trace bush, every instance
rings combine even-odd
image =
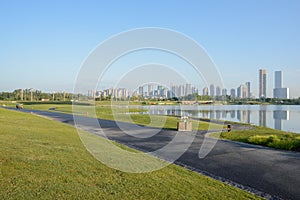
[[[263,135],[254,135],[256,136],[252,136],[248,138],[248,142],[251,143],[261,145],[268,146],[268,144],[273,142],[273,141],[278,139],[279,138],[275,135],[261,136]]]
[[[283,135],[280,137],[279,137],[276,135],[256,135],[248,138],[248,141],[249,143],[261,145],[275,148],[279,149],[292,150],[300,150],[300,140],[299,136],[295,137],[288,135]]]

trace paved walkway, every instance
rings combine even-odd
[[[231,182],[232,185],[236,184],[246,190],[252,188],[258,191],[265,193],[265,197],[270,198],[269,193],[274,200],[278,197],[285,199],[300,199],[300,153],[296,152],[276,150],[264,147],[229,141],[218,140],[212,151],[203,159],[198,158],[199,150],[203,141],[205,132],[199,130],[192,144],[186,152],[177,160],[176,164],[182,165],[186,167],[214,177],[221,180]],[[125,134],[120,130],[114,121],[104,120],[98,119],[101,126],[104,131],[109,131],[109,138],[124,144],[138,148],[146,152],[155,150],[162,147],[172,140],[177,131],[169,130],[162,130],[154,136],[146,139],[133,137]],[[43,111],[29,110],[24,109],[23,112],[32,112],[67,124],[74,125],[73,116],[69,114]],[[89,123],[90,119],[86,117],[82,117],[81,128],[93,133],[97,133],[98,129]]]

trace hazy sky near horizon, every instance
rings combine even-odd
[[[226,0],[200,1],[196,0],[186,1],[157,0],[147,1],[130,0],[126,1],[73,1],[69,0],[35,1],[1,1],[0,6],[0,66],[1,72],[0,91],[11,91],[18,88],[33,88],[45,91],[72,91],[74,82],[81,65],[90,52],[100,43],[111,36],[130,29],[146,27],[158,27],[170,29],[180,32],[192,38],[205,49],[218,68],[227,89],[236,88],[247,81],[251,82],[253,92],[257,97],[258,91],[258,72],[261,67],[267,69],[268,85],[267,95],[271,97],[274,83],[274,71],[283,70],[283,86],[290,88],[291,97],[296,97],[300,96],[300,7],[300,0],[248,0],[242,1]]]

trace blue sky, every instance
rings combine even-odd
[[[1,70],[0,91],[9,91],[19,88],[34,88],[49,91],[72,91],[74,81],[83,61],[98,44],[112,35],[134,28],[149,27],[159,27],[171,29],[181,32],[192,38],[204,47],[217,66],[222,76],[226,89],[235,88],[247,81],[251,81],[253,93],[257,95],[259,67],[267,69],[268,75],[268,96],[272,96],[274,70],[283,70],[283,85],[290,88],[292,97],[300,97],[300,11],[300,1],[296,0],[281,1],[277,0],[268,1],[264,0],[226,1],[172,1],[168,0],[162,1],[155,0],[149,1],[31,1],[13,1],[1,1],[0,6],[0,64]]]

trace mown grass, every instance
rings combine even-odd
[[[175,130],[177,130],[177,123],[180,119],[174,116],[167,116],[153,115],[142,114],[140,113],[148,111],[143,109],[137,108],[120,108],[111,106],[111,102],[107,101],[103,102],[95,102],[95,106],[87,106],[77,105],[75,109],[75,114],[86,115],[84,116],[95,117],[102,119],[119,121],[133,123],[140,125]],[[55,111],[69,113],[73,113],[72,105],[54,104],[38,104],[26,105],[25,103],[24,108],[31,109],[41,110],[45,110],[49,111],[49,108],[55,108]],[[225,127],[221,124],[211,123],[205,121],[195,120],[191,120],[193,125],[193,130],[206,130],[211,129],[215,130],[217,129],[221,130]]]
[[[0,199],[258,199],[253,195],[210,178],[185,169],[176,165],[172,165],[155,172],[139,174],[134,174],[126,173],[109,168],[93,158],[83,146],[75,129],[66,125],[30,114],[7,110],[0,108],[0,181]]]
[[[276,130],[264,127],[256,127],[255,125],[255,128],[250,130],[235,131],[229,132],[223,132],[221,133],[221,137],[227,139],[254,144],[271,147],[273,148],[280,149],[289,150],[300,151],[300,138],[299,134]]]

